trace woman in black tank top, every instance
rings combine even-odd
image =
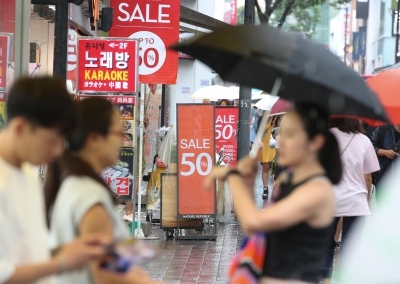
[[[247,234],[259,232],[267,232],[267,246],[265,257],[263,273],[260,283],[265,284],[285,283],[292,284],[318,283],[325,248],[329,239],[334,208],[334,196],[332,184],[340,183],[342,171],[337,140],[328,130],[328,115],[320,106],[309,104],[297,104],[293,110],[287,113],[281,123],[278,163],[290,170],[290,174],[282,174],[277,183],[279,190],[274,190],[273,199],[276,203],[260,211],[254,201],[253,192],[257,169],[257,161],[249,157],[242,159],[238,164],[237,169],[215,168],[208,178],[209,183],[215,178],[225,179],[233,192],[235,212],[243,230]]]

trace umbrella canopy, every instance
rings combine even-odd
[[[278,101],[279,97],[267,95],[264,95],[264,98],[263,98],[258,102],[254,106],[260,109],[270,111],[271,109],[277,101]]]
[[[215,100],[226,99],[231,100],[238,99],[240,95],[233,90],[223,86],[213,85],[211,86],[205,87],[198,90],[194,93],[192,94],[191,99],[206,99]]]
[[[339,59],[323,46],[304,39],[295,34],[285,32],[267,25],[240,25],[220,28],[209,34],[201,35],[185,41],[174,46],[172,48],[190,55],[211,67],[225,80],[271,92],[278,77],[283,80],[278,95],[283,98],[295,101],[309,101],[320,104],[332,114],[349,115],[374,119],[384,121],[388,120],[383,108],[373,91],[368,88],[361,76],[343,64]]]
[[[254,92],[256,93],[252,94],[252,98],[250,99],[255,100],[259,100],[265,98],[266,96],[270,96],[269,94],[265,92],[260,91],[258,92]]]
[[[291,107],[292,109],[292,104],[288,101],[284,99],[280,98],[279,98],[272,107],[270,111],[270,116],[276,115],[280,115],[286,113]]]
[[[261,99],[264,97],[260,95],[264,92],[262,90],[254,89],[252,89],[251,92],[251,97],[252,95],[251,99],[254,100]],[[234,91],[238,94],[239,94],[240,87],[236,86],[232,86],[228,87],[228,88]],[[239,98],[240,97],[236,98],[239,99]],[[266,94],[265,92],[264,94]]]
[[[391,124],[400,124],[400,96],[399,92],[400,88],[400,68],[393,68],[382,72],[373,77],[369,78],[367,81],[367,83],[373,91],[374,90],[387,113],[389,117]],[[370,125],[377,126],[381,124],[379,121],[367,121]]]

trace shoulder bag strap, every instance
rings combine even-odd
[[[356,132],[348,143],[347,145],[341,153],[340,156],[341,157],[347,149],[350,144],[354,138],[356,134]]]

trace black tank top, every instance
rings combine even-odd
[[[313,228],[303,222],[292,227],[279,231],[268,233],[267,238],[267,247],[263,275],[274,278],[290,280],[295,280],[314,283],[318,283],[321,269],[323,265],[324,252],[328,244],[329,238],[332,234],[332,226],[330,225],[324,228]],[[320,175],[314,175],[300,183],[293,185],[291,181],[281,186],[281,192],[277,200],[278,201],[286,197],[290,194],[299,186]]]

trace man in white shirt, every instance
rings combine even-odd
[[[9,92],[7,100],[7,121],[6,126],[0,133],[0,283],[47,283],[44,277],[55,274],[81,268],[95,258],[104,254],[105,241],[99,235],[86,239],[78,239],[60,249],[59,253],[52,259],[47,244],[47,231],[45,217],[43,192],[39,185],[39,180],[28,164],[37,165],[48,163],[62,154],[64,147],[64,136],[75,127],[76,121],[75,106],[62,81],[54,78],[28,78],[17,81]]]

